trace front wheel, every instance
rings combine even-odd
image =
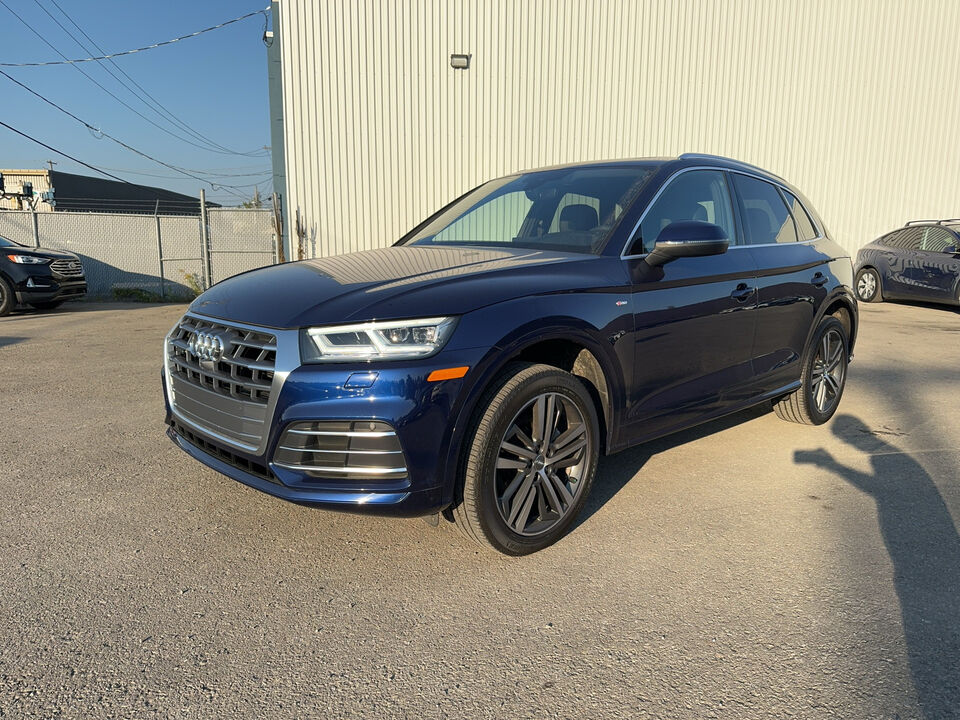
[[[774,410],[780,419],[803,424],[820,425],[828,421],[836,411],[844,390],[847,373],[849,341],[844,326],[833,316],[822,319],[813,337],[804,359],[801,380],[801,387],[794,392],[774,403]]]
[[[12,288],[8,282],[2,277],[0,277],[0,317],[8,315],[16,306],[16,298]]]
[[[481,401],[461,480],[459,502],[452,511],[459,530],[477,543],[509,555],[525,555],[547,547],[562,537],[581,511],[593,480],[599,456],[599,425],[595,404],[583,383],[573,375],[548,365],[517,364],[510,366]]]
[[[882,296],[880,286],[880,277],[876,270],[872,268],[863,268],[857,274],[855,283],[856,295],[861,302],[878,302],[882,301]]]

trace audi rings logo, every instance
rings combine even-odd
[[[225,348],[225,344],[222,337],[214,333],[201,331],[193,335],[189,343],[190,352],[202,361],[213,362],[219,362],[222,357]]]

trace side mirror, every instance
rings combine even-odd
[[[960,254],[960,248],[956,245],[951,245],[944,248],[943,252],[947,254],[954,254],[952,255]]]
[[[651,267],[659,267],[666,263],[679,258],[717,255],[725,253],[729,246],[729,239],[724,230],[715,224],[697,221],[680,221],[671,223],[662,230],[657,238],[653,251],[648,254],[644,261]]]

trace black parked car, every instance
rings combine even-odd
[[[862,248],[857,255],[856,295],[864,302],[898,299],[924,301],[960,305],[960,218],[937,221],[910,221],[902,228],[889,232]]]
[[[0,236],[0,316],[6,315],[19,305],[28,305],[38,309],[53,309],[68,299],[78,299],[86,294],[86,282],[82,265],[79,258],[72,253],[42,248],[30,248]]]
[[[200,294],[166,338],[164,375],[169,435],[187,454],[230,477],[286,500],[336,509],[400,515],[445,514],[470,538],[507,554],[527,554],[553,543],[569,528],[586,500],[600,456],[766,401],[787,421],[819,425],[830,419],[841,400],[858,320],[850,255],[833,242],[809,202],[792,185],[758,168],[716,156],[686,155],[677,158],[577,164],[521,173],[487,182],[436,213],[390,248],[278,265],[235,276]]]

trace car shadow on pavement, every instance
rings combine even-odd
[[[762,404],[643,444],[606,457],[601,456],[595,479],[580,515],[572,527],[576,528],[583,524],[607,503],[614,498],[621,489],[636,476],[651,457],[668,450],[756,419],[772,412],[770,404]]]
[[[831,427],[835,436],[870,457],[871,473],[845,466],[824,449],[795,451],[794,462],[814,465],[834,473],[875,500],[881,533],[894,568],[894,584],[900,602],[904,632],[913,682],[925,719],[955,717],[960,707],[960,674],[956,665],[960,652],[960,539],[949,510],[934,482],[917,460],[888,442],[857,418],[849,415],[837,415]]]
[[[28,339],[29,338],[24,337],[14,336],[5,336],[7,337],[0,336],[0,348],[13,345]]]

